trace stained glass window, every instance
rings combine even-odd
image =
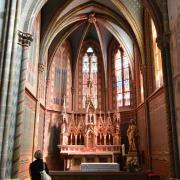
[[[114,63],[115,81],[114,80],[115,85],[116,95],[117,107],[128,106],[130,105],[130,97],[131,99],[130,92],[130,73],[129,60],[125,54],[118,48],[116,53],[114,55]]]
[[[91,89],[92,92],[90,93],[93,95],[92,99],[95,107],[96,109],[98,105],[97,96],[97,77],[98,70],[97,57],[92,47],[89,47],[83,57],[82,64],[83,81],[82,96],[83,96],[82,99],[83,108],[87,107],[86,106],[86,104],[85,104],[89,89],[87,86],[87,82],[89,79],[90,78],[93,83],[93,85]]]

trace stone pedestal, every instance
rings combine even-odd
[[[126,163],[128,173],[129,172],[138,172],[139,170],[139,164],[137,152],[129,152],[127,156]]]

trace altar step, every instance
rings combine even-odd
[[[147,173],[140,172],[138,173],[117,172],[91,172],[71,171],[51,171],[50,174],[52,178],[52,180],[148,180]]]

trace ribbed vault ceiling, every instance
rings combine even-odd
[[[75,70],[77,61],[83,41],[87,39],[92,39],[99,43],[102,53],[105,73],[107,68],[107,63],[108,59],[107,54],[107,49],[109,45],[112,38],[115,38],[121,45],[131,60],[131,64],[133,65],[133,45],[137,46],[139,50],[142,60],[144,55],[143,46],[143,34],[142,17],[143,9],[141,4],[139,0],[93,0],[49,0],[45,5],[42,10],[41,16],[42,18],[41,41],[41,63],[45,63],[43,60],[48,51],[49,63],[50,65],[52,60],[55,52],[58,46],[66,39],[68,39],[72,48],[73,69],[72,72],[75,73]],[[105,80],[108,76],[105,74]]]

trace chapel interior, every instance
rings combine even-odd
[[[74,172],[81,172],[81,165],[94,163],[101,164],[119,164],[118,171],[132,173],[129,164],[131,160],[136,163],[133,170],[134,173],[151,173],[156,174],[159,180],[180,179],[180,64],[179,60],[180,54],[180,0],[174,0],[46,0],[1,0],[0,11],[0,51],[0,158],[0,179],[29,179],[29,165],[34,159],[34,152],[39,149],[43,152],[43,159],[47,163],[51,176],[55,172],[64,172],[69,173]]]

